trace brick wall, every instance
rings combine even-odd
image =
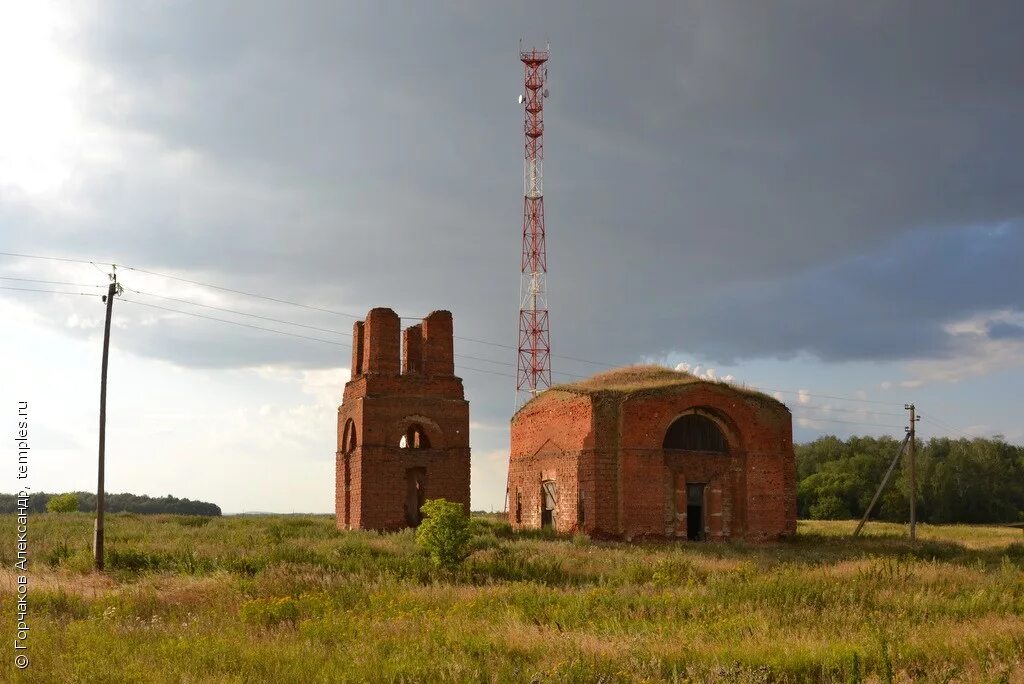
[[[541,488],[544,480],[555,480],[557,493],[554,520],[556,532],[571,532],[580,528],[578,518],[580,487],[584,485],[584,498],[586,494],[587,478],[581,476],[582,464],[587,448],[593,444],[591,408],[589,398],[555,390],[545,393],[543,400],[536,400],[526,405],[515,417],[512,424],[512,438],[514,457],[510,459],[508,505],[510,524],[515,528],[539,528],[541,524]]]
[[[353,377],[345,386],[342,403],[338,411],[338,449],[336,455],[336,515],[338,528],[391,530],[406,527],[411,471],[422,470],[418,476],[425,499],[443,498],[462,504],[469,512],[470,492],[469,410],[461,379],[454,375],[452,317],[448,311],[435,311],[421,322],[402,332],[398,316],[391,309],[376,308],[354,326]],[[417,449],[399,447],[402,439],[413,425],[429,439],[429,448]],[[355,432],[355,446],[346,441],[346,425]]]
[[[687,536],[686,483],[704,484],[704,533],[708,539],[732,538],[766,539],[796,533],[795,465],[790,412],[780,404],[714,383],[694,383],[629,393],[548,391],[527,404],[512,420],[509,472],[509,519],[515,527],[540,527],[540,481],[555,478],[560,495],[555,517],[558,531],[584,530],[590,534],[626,538]],[[662,445],[667,430],[679,416],[695,411],[713,420],[726,437],[727,453],[664,451]],[[517,491],[522,505],[521,519],[515,520]]]

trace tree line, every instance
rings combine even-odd
[[[938,438],[917,442],[917,516],[920,521],[935,524],[958,523],[1006,523],[1024,520],[1024,447],[1010,444],[998,437],[993,439],[960,439]],[[851,437],[845,441],[827,435],[809,443],[796,445],[798,488],[798,516],[802,518],[825,519],[859,518],[863,515],[900,445],[900,441],[889,437]],[[907,457],[905,453],[893,478],[872,515],[873,519],[902,522],[909,518],[909,474]]]
[[[147,514],[165,513],[210,516],[221,516],[221,508],[215,504],[170,496],[156,497],[126,493],[113,494],[109,493],[105,495],[105,510],[110,513],[125,512]],[[60,495],[53,493],[38,492],[32,494],[29,500],[29,513],[45,513],[50,499]],[[96,493],[78,491],[72,493],[77,500],[77,510],[84,512],[96,511]],[[0,513],[14,513],[17,509],[17,497],[13,494],[0,494]]]

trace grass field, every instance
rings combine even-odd
[[[962,526],[921,527],[921,542],[909,544],[898,525],[871,524],[866,538],[850,540],[851,523],[801,523],[796,540],[775,544],[622,544],[516,535],[494,518],[476,518],[475,551],[462,569],[450,573],[434,569],[416,547],[413,534],[340,533],[327,516],[271,516],[204,518],[118,514],[107,517],[108,574],[89,574],[92,519],[86,514],[35,515],[30,521],[29,668],[16,670],[12,646],[0,665],[2,681],[75,682],[603,681],[728,681],[732,682],[849,681],[1024,682],[1024,537],[1018,529]],[[0,526],[10,544],[3,544],[2,603],[12,639],[15,610],[14,519],[7,515]]]

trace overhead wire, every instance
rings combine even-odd
[[[0,286],[0,290],[7,290],[39,293],[62,294],[70,295],[93,296],[98,296],[98,293],[92,292],[74,292],[58,290],[53,290],[30,288],[25,288],[6,286]]]
[[[324,343],[351,349],[350,344],[241,322],[158,305],[122,297],[122,301],[136,305],[272,333]],[[125,288],[140,295],[154,297],[175,302],[282,324],[336,334],[352,336],[350,333],[260,315],[142,291],[131,288]],[[797,411],[837,412],[884,416],[901,416],[897,413],[817,405],[798,405],[791,407]],[[897,429],[903,426],[863,421],[853,421],[815,416],[803,416],[807,421],[891,428]],[[7,286],[0,286],[1,290],[80,296],[95,296],[97,293]],[[86,287],[102,287],[102,285],[0,276],[0,280],[5,280]],[[928,415],[922,415],[923,419],[947,430],[951,430],[969,438],[975,436]],[[460,365],[460,369],[505,377],[516,377],[512,374]],[[870,401],[830,395],[824,395],[799,390],[790,392],[798,394],[842,400]],[[490,359],[457,355],[461,357],[497,364],[504,363]],[[55,258],[52,259],[96,264],[82,260]],[[0,252],[0,255],[31,257],[26,255]],[[562,372],[561,374],[576,377],[584,377]],[[768,390],[779,392],[788,392],[785,390]]]
[[[145,274],[218,290],[287,305],[343,316],[357,320],[364,318],[364,316],[270,296],[221,286],[132,266],[119,264],[121,268]],[[515,351],[517,348],[511,345],[469,337],[454,335],[454,339],[487,345]],[[550,354],[555,358],[559,358],[611,368],[615,365],[556,354]],[[587,377],[568,373],[554,371],[555,373],[578,378]],[[422,320],[423,317],[407,317],[399,317],[405,320]],[[493,360],[476,357],[475,360],[495,363]]]
[[[358,319],[363,317],[358,315],[340,311],[279,298],[211,284],[127,265],[120,264],[121,268],[132,271],[169,279],[240,295],[247,296],[277,303],[289,305],[311,310]]]
[[[102,263],[100,264],[114,265],[113,262],[107,262],[75,258],[40,255],[25,254],[21,253],[0,252],[0,256],[5,256],[34,259],[57,261],[72,263],[91,264]]]
[[[794,407],[807,410],[818,410],[828,412],[833,412],[848,413],[879,416],[896,417],[903,418],[904,414],[892,412],[887,412],[853,408],[803,404],[798,404]]]
[[[822,418],[814,416],[804,416],[803,419],[808,421],[817,422],[825,422],[865,426],[870,426],[897,429],[901,429],[906,426],[900,425],[895,425],[861,421],[851,421],[827,418]]]
[[[856,397],[847,397],[836,395],[817,394],[803,390],[789,390],[767,387],[757,385],[756,389],[766,392],[778,392],[784,394],[802,395],[817,398],[866,403],[891,406],[902,405],[900,402],[875,400]]]
[[[6,276],[0,276],[0,280],[25,282],[43,284],[64,285],[68,286],[89,287],[106,287],[105,284],[80,283],[64,281],[45,280]]]
[[[952,426],[932,417],[928,414],[923,414],[925,415],[917,414],[924,420],[930,422],[934,425],[939,427],[945,430],[949,430],[958,433],[963,436],[970,439],[977,439],[977,436],[960,429]]]
[[[305,328],[322,332],[326,332],[341,335],[347,335],[351,336],[351,334],[343,331],[313,326],[301,323],[244,312],[224,307],[220,307],[184,299],[178,298],[142,291],[126,286],[126,290],[137,294],[204,308],[217,311],[250,317],[262,320]]]
[[[151,293],[126,286],[125,289],[136,294],[157,298],[178,303],[200,307],[221,312],[250,317],[266,321],[295,326],[313,330],[351,337],[351,332],[308,325],[298,322],[259,315],[224,307],[219,307],[190,300]],[[454,354],[456,358],[466,359],[500,365],[506,367],[511,366],[510,362],[491,359],[462,354]],[[562,372],[557,373],[579,378],[585,377]]]
[[[237,321],[230,320],[182,310],[139,301],[122,297],[121,301],[137,305],[179,314],[192,316],[209,320],[232,324],[243,327],[286,335],[290,336],[350,348],[351,350],[351,345],[335,341],[264,327]]]
[[[275,333],[333,345],[351,349],[351,345],[341,342],[279,330],[237,321],[181,310],[122,297],[121,301],[137,305],[189,316],[220,322],[267,332]],[[459,369],[511,377],[515,377],[504,373],[460,365]]]
[[[213,284],[129,265],[110,262],[110,265],[127,270],[186,283],[230,293],[334,315],[338,315],[358,320],[364,317],[359,315],[295,301]],[[751,388],[761,391],[851,402],[858,402],[889,406],[902,405],[898,402],[877,400],[856,397],[814,393],[802,390],[792,390],[757,386]],[[45,259],[91,264],[106,263],[80,259],[0,252],[0,255],[28,258]],[[551,357],[573,361],[611,369],[617,365],[565,355],[552,353]],[[497,342],[455,335],[456,339],[515,351],[517,347]],[[459,357],[510,367],[512,363],[464,355]],[[553,370],[552,374],[578,379],[587,377],[582,375]],[[234,312],[243,315],[250,315],[240,312]]]

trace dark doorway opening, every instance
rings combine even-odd
[[[704,540],[704,496],[705,484],[687,484],[687,539],[691,541],[700,541]]]
[[[344,523],[347,529],[351,522],[351,455],[346,453],[343,457],[344,461],[343,467],[344,483],[343,482],[344,490],[343,494],[344,498]]]
[[[555,514],[556,492],[555,482],[550,480],[542,482],[542,495],[541,528],[553,529],[555,522]]]
[[[426,469],[422,467],[418,468],[411,468],[406,471],[407,490],[405,508],[405,515],[406,523],[412,527],[417,527],[422,519],[421,508],[426,501],[425,491]]]

